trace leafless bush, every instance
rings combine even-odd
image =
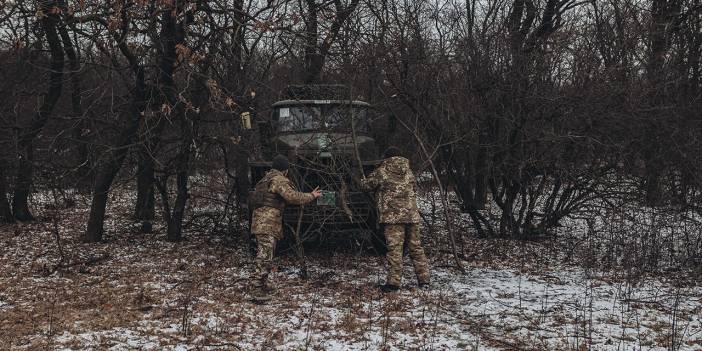
[[[261,155],[261,137],[255,123],[268,121],[268,107],[288,84],[329,82],[347,84],[351,92],[376,106],[375,136],[380,149],[392,144],[405,146],[418,175],[429,171],[440,189],[438,211],[449,238],[438,251],[461,249],[467,234],[454,227],[449,197],[456,196],[459,208],[470,216],[473,233],[483,238],[566,239],[571,258],[585,251],[610,264],[652,269],[695,265],[700,261],[699,215],[701,198],[699,172],[702,167],[698,121],[702,46],[700,8],[696,0],[587,2],[547,0],[479,1],[334,1],[138,1],[0,2],[1,146],[0,165],[0,219],[5,222],[35,218],[30,194],[53,190],[66,203],[87,200],[78,194],[90,193],[91,211],[82,240],[100,242],[111,188],[123,185],[135,194],[133,216],[146,232],[156,219],[167,224],[168,240],[182,240],[183,232],[238,237],[246,230],[244,199],[249,188],[247,161]],[[238,118],[243,111],[254,116],[254,129],[243,129]]]

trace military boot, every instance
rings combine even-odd
[[[264,292],[271,293],[271,294],[276,292],[277,290],[274,284],[267,280],[261,282],[261,288]]]
[[[400,287],[398,285],[390,284],[383,284],[385,285],[380,285],[379,288],[383,293],[387,293],[392,292],[399,290]]]
[[[253,302],[259,304],[263,304],[271,300],[271,295],[262,288],[254,288],[250,293],[250,297]]]

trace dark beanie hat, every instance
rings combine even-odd
[[[391,146],[387,148],[384,153],[384,158],[388,158],[397,156],[401,156],[401,152],[400,149],[394,146]]]
[[[277,170],[282,171],[286,171],[289,167],[289,162],[287,158],[285,156],[281,155],[277,155],[273,158],[272,163],[272,167]]]

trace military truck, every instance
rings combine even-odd
[[[303,206],[287,205],[284,214],[284,234],[289,238],[303,241],[322,240],[335,235],[352,236],[356,239],[367,239],[376,250],[383,250],[385,244],[379,232],[377,211],[371,194],[359,191],[353,178],[359,176],[362,170],[367,175],[380,162],[375,140],[371,134],[372,106],[366,102],[350,99],[348,89],[338,85],[288,86],[284,99],[271,104],[271,120],[263,121],[260,127],[263,159],[250,162],[251,184],[255,185],[271,167],[271,160],[274,155],[281,154],[288,157],[291,165],[289,176],[299,191],[308,192],[318,186],[324,193],[315,202]]]

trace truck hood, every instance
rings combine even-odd
[[[337,154],[346,154],[353,155],[354,151],[354,144],[352,136],[346,133],[327,133],[319,132],[317,133],[300,133],[280,135],[275,138],[275,143],[279,151],[286,151],[290,150],[298,154],[316,154],[326,152]],[[360,156],[362,160],[375,160],[377,157],[376,148],[374,139],[363,135],[357,135],[356,142]]]

